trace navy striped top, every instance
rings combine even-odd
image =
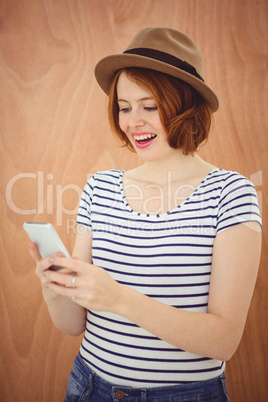
[[[213,245],[215,237],[219,232],[237,224],[248,221],[261,221],[255,188],[249,180],[237,173],[216,168],[208,175],[184,202],[169,212],[154,215],[139,213],[132,210],[125,197],[122,179],[124,171],[114,170],[98,172],[89,180],[84,189],[79,208],[77,222],[93,231],[92,248],[93,264],[102,267],[117,281],[161,302],[188,311],[207,312]],[[80,350],[85,363],[103,379],[112,383],[133,387],[152,387],[173,385],[188,382],[207,380],[221,374],[225,368],[224,362],[190,353],[179,349],[159,339],[121,316],[106,312],[88,311],[86,329]]]

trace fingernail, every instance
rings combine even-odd
[[[49,260],[49,262],[54,262],[55,260],[55,258],[54,257],[50,257]]]
[[[46,276],[46,271],[43,271],[42,274],[44,276]]]
[[[49,287],[49,283],[47,282],[43,285],[47,288]]]

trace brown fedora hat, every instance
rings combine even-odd
[[[219,102],[217,97],[213,91],[205,84],[203,77],[203,61],[201,53],[197,46],[189,37],[182,33],[173,29],[164,27],[151,27],[141,29],[122,54],[116,54],[105,57],[98,62],[95,68],[95,74],[97,81],[107,95],[115,74],[118,70],[128,67],[134,67],[152,69],[178,78],[186,82],[198,91],[207,102],[214,113],[219,108]]]

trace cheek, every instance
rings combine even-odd
[[[158,133],[162,135],[160,136],[163,137],[165,139],[167,139],[167,131],[165,127],[163,125],[160,119],[160,117],[158,118],[156,118],[153,124],[154,124],[154,126],[158,132]]]
[[[123,132],[126,138],[131,142],[132,138],[133,139],[131,135],[128,134],[128,125],[126,117],[123,115],[119,114],[118,123],[120,128]]]
[[[151,119],[151,123],[154,127],[158,129],[158,131],[165,131],[164,125],[162,123],[159,112],[158,112],[154,114]]]
[[[121,129],[121,130],[125,132],[126,124],[124,117],[124,116],[121,115],[123,114],[119,114],[118,121],[119,125]]]
[[[126,116],[122,114],[123,115],[119,114],[119,118],[118,121],[120,129],[123,131],[126,136],[126,137],[130,139],[130,136],[128,132],[128,120]]]

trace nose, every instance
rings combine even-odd
[[[145,123],[145,120],[142,115],[140,111],[132,109],[130,113],[129,112],[129,117],[128,124],[130,128],[132,128],[143,127]]]

